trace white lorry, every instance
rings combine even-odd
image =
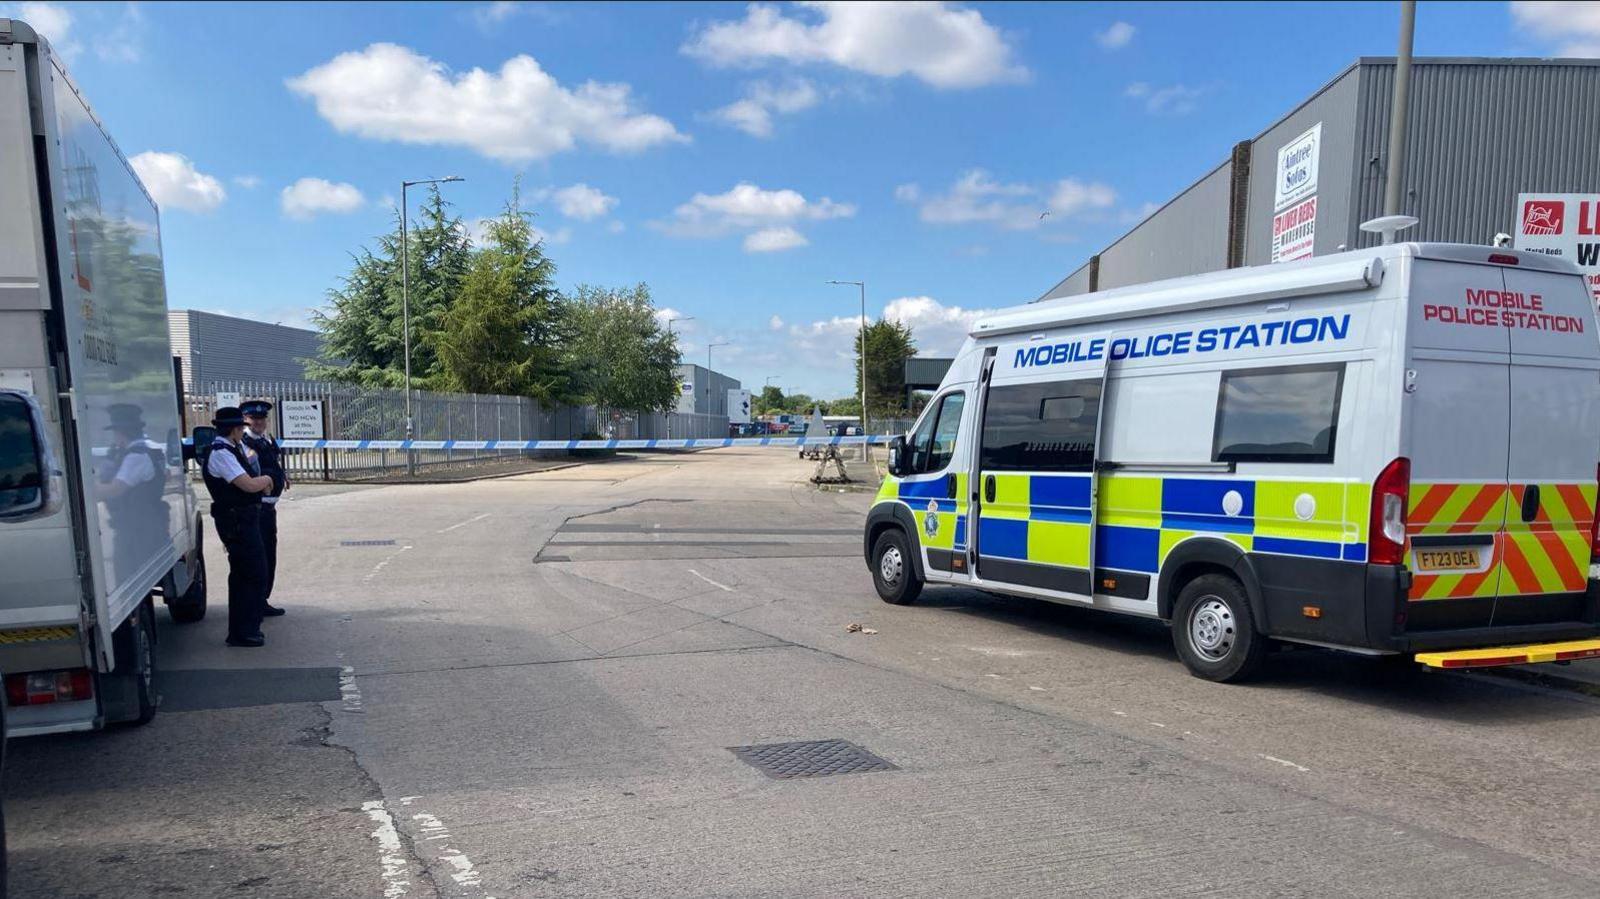
[[[22,21],[0,19],[0,498],[0,672],[4,672],[6,723],[11,736],[90,730],[118,721],[145,722],[154,714],[154,597],[160,595],[179,621],[198,620],[206,611],[200,513],[183,469],[180,403],[167,330],[165,289],[157,207],[44,40]]]
[[[891,446],[890,474],[867,520],[864,549],[882,599],[909,603],[924,583],[961,585],[1169,621],[1178,655],[1197,676],[1224,681],[1249,676],[1272,642],[1302,643],[1374,655],[1410,656],[1431,667],[1456,668],[1590,658],[1600,649],[1600,540],[1596,512],[1600,445],[1600,323],[1582,277],[1570,263],[1537,254],[1466,245],[1401,243],[1298,262],[1212,273],[1005,310],[980,320],[915,428]]]

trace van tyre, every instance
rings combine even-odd
[[[1172,631],[1177,654],[1191,673],[1198,677],[1219,682],[1235,682],[1247,679],[1257,671],[1266,657],[1269,641],[1255,631],[1248,599],[1240,582],[1227,575],[1207,574],[1190,581],[1181,591],[1174,608]]]
[[[882,533],[874,544],[871,567],[877,593],[884,602],[897,605],[906,605],[915,601],[924,585],[916,573],[906,535],[897,528],[890,528]]]
[[[201,621],[205,616],[207,608],[207,592],[205,563],[203,552],[197,547],[195,570],[191,573],[191,583],[185,592],[168,603],[169,612],[174,622],[185,624]]]

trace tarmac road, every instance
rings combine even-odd
[[[1584,696],[1482,675],[1429,675],[1313,649],[1278,654],[1260,683],[1220,687],[1188,676],[1159,624],[952,589],[931,589],[911,608],[880,604],[861,557],[860,527],[870,496],[812,490],[791,450],[731,450],[625,460],[477,483],[301,490],[280,512],[286,562],[275,599],[291,613],[269,623],[265,650],[224,648],[222,595],[203,624],[179,628],[160,616],[164,709],[149,727],[13,743],[5,782],[16,897],[312,897],[1241,895],[1600,896],[1600,702]],[[770,779],[728,748],[831,738],[856,744],[893,769],[800,779]],[[224,583],[222,554],[211,552],[211,583]]]

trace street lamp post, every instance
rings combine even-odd
[[[409,446],[414,436],[414,425],[411,383],[411,332],[409,324],[409,244],[407,191],[409,186],[457,182],[465,180],[458,176],[448,176],[443,178],[402,181],[402,289],[405,409],[405,438],[407,442],[407,475],[415,475],[416,451]]]
[[[868,431],[867,420],[867,382],[866,331],[867,319],[866,314],[864,281],[831,280],[826,283],[833,285],[849,285],[858,286],[860,293],[859,366],[861,383],[860,390],[861,414],[861,425],[862,435],[866,436]],[[870,443],[864,443],[863,448],[864,459],[870,462]]]

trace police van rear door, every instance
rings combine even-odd
[[[1414,258],[1410,286],[1405,413],[1405,446],[1412,464],[1407,527],[1409,567],[1414,574],[1406,615],[1409,631],[1489,626],[1502,573],[1503,551],[1501,537],[1506,511],[1510,409],[1510,337],[1506,329],[1490,321],[1492,310],[1481,304],[1486,291],[1497,294],[1505,288],[1499,269],[1486,264],[1464,265],[1448,260]]]
[[[1493,625],[1540,624],[1581,619],[1590,559],[1591,524],[1595,513],[1597,465],[1600,460],[1600,347],[1592,296],[1582,277],[1568,272],[1541,270],[1544,259],[1526,254],[1495,254],[1502,260],[1519,262],[1500,268],[1505,283],[1500,314],[1510,338],[1510,410],[1509,493],[1505,529],[1505,559]]]
[[[1043,336],[1000,348],[984,393],[975,466],[976,504],[974,548],[978,581],[1014,585],[1085,601],[1091,598],[1097,450],[1109,336],[1047,339]]]

